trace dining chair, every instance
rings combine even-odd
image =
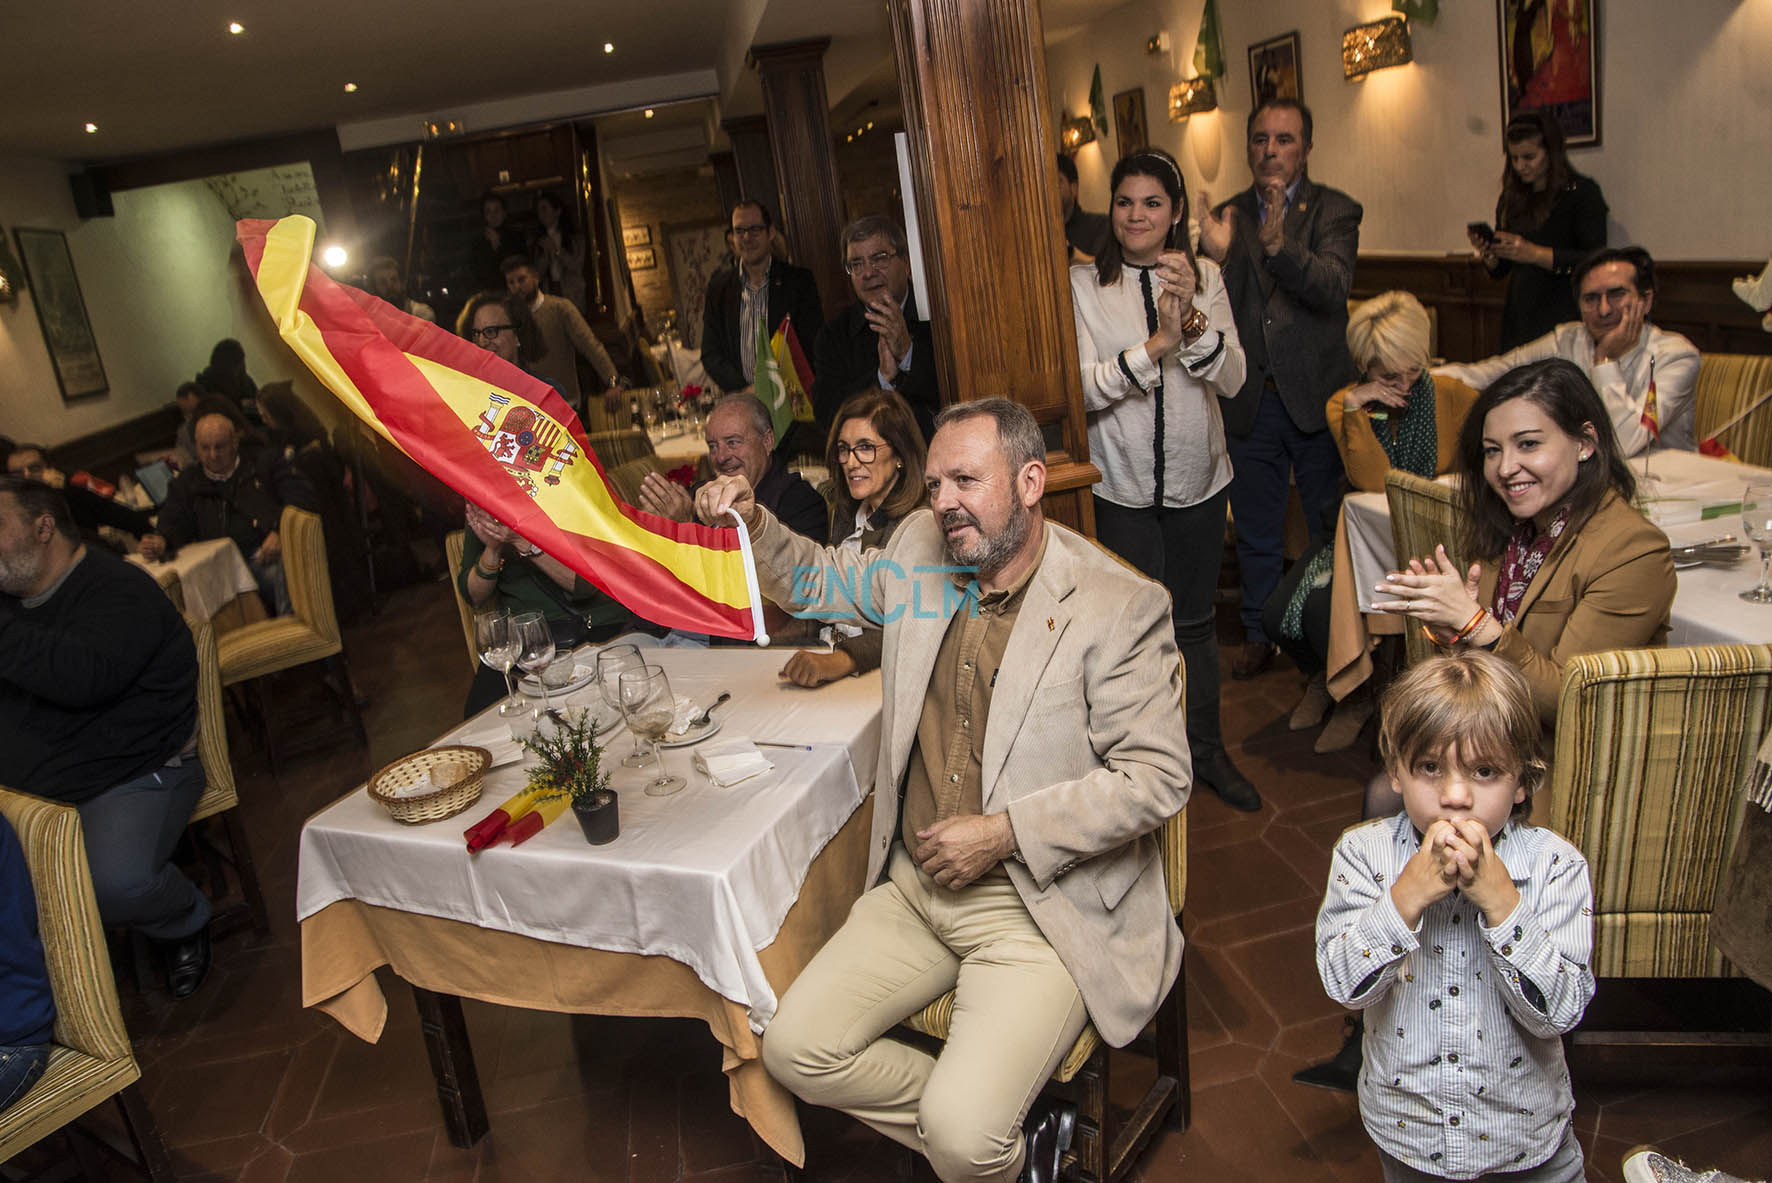
[[[477,648],[474,627],[475,609],[462,593],[459,576],[465,541],[465,530],[453,530],[446,535],[444,541],[446,564],[446,576],[452,591],[473,670],[477,674],[481,663]]]
[[[236,808],[239,802],[229,747],[217,642],[212,623],[185,616],[193,638],[198,662],[197,712],[198,718],[198,749],[205,773],[205,788],[192,811],[190,826],[215,817],[224,831],[228,847],[226,861],[232,864],[240,886],[241,902],[215,913],[211,921],[212,935],[222,935],[244,917],[255,932],[264,933],[269,930],[268,913],[247,837]],[[227,888],[220,867],[223,857],[213,844],[199,838],[199,844],[211,870],[211,897],[221,897]]]
[[[637,428],[625,428],[589,432],[587,439],[606,472],[627,461],[655,455],[655,450],[650,437],[644,430]]]
[[[1694,398],[1697,439],[1704,440],[1714,435],[1734,417],[1748,411],[1762,397],[1772,393],[1772,356],[1708,353],[1701,355]],[[1743,420],[1726,431],[1719,440],[1739,459],[1750,464],[1772,467],[1772,400],[1768,400],[1747,414]]]
[[[6,1161],[107,1100],[115,1100],[138,1167],[157,1183],[174,1179],[172,1165],[138,1084],[141,1073],[123,1022],[76,808],[0,788],[0,810],[18,835],[37,896],[39,929],[57,1012],[51,1054],[45,1072],[23,1097],[0,1114],[0,1162]],[[88,1145],[75,1135],[75,1152],[84,1167]]]
[[[1166,1123],[1184,1133],[1192,1117],[1186,1005],[1186,969],[1191,950],[1184,953],[1180,971],[1144,1034],[1129,1047],[1155,1059],[1155,1076],[1128,1117],[1122,1118],[1111,1100],[1111,1052],[1090,1021],[1042,1091],[1077,1105],[1076,1136],[1064,1171],[1083,1183],[1112,1183],[1129,1175],[1143,1150]],[[1156,833],[1171,911],[1181,925],[1187,885],[1187,812],[1185,807],[1162,825]],[[951,991],[906,1020],[902,1027],[936,1040],[945,1040],[951,1025],[956,995]]]
[[[1741,786],[1772,719],[1772,645],[1722,645],[1609,651],[1577,655],[1567,662],[1558,702],[1555,754],[1548,791],[1534,803],[1533,817],[1574,844],[1588,860],[1594,895],[1595,944],[1591,965],[1596,976],[1620,978],[1701,978],[1734,975],[1708,938],[1711,913],[1746,802]]]
[[[274,776],[278,763],[273,710],[262,679],[270,675],[329,658],[335,659],[336,686],[327,686],[348,713],[359,742],[368,747],[362,719],[351,688],[340,630],[332,598],[322,523],[317,515],[293,506],[285,506],[280,521],[282,561],[293,613],[257,622],[223,633],[217,640],[222,686],[250,683],[257,708],[258,724]]]
[[[667,470],[664,462],[653,453],[623,461],[605,469],[609,484],[621,499],[630,505],[638,505],[640,489],[645,477],[649,472],[662,474]]]
[[[1385,476],[1385,490],[1390,516],[1396,561],[1400,567],[1412,558],[1431,556],[1438,545],[1444,546],[1456,565],[1458,561],[1455,490],[1452,486],[1394,469]],[[1411,621],[1403,633],[1406,664],[1411,666],[1439,651]]]

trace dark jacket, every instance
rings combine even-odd
[[[1355,369],[1346,346],[1347,305],[1357,253],[1362,207],[1344,193],[1313,183],[1307,175],[1300,180],[1286,218],[1285,248],[1269,259],[1259,244],[1260,204],[1253,185],[1217,208],[1233,210],[1235,228],[1222,270],[1247,365],[1247,377],[1239,396],[1219,402],[1227,433],[1245,437],[1253,428],[1263,388],[1271,377],[1292,421],[1301,431],[1314,432],[1326,428],[1324,406],[1329,396],[1355,378]]]
[[[855,663],[854,675],[865,674],[880,667],[883,647],[883,631],[865,627],[861,633],[851,636],[837,636],[832,647],[847,652]],[[886,510],[882,508],[869,517],[867,527],[858,538],[858,549],[863,552],[884,548],[900,524],[908,518],[908,513],[896,519],[888,517]],[[854,524],[853,519],[839,524],[833,520],[831,534],[833,538],[845,537]]]
[[[1553,331],[1558,325],[1579,319],[1579,311],[1570,280],[1573,269],[1585,256],[1606,244],[1608,207],[1598,184],[1586,175],[1572,174],[1568,184],[1557,196],[1541,224],[1534,226],[1506,223],[1498,201],[1496,227],[1515,233],[1535,244],[1553,249],[1553,271],[1529,265],[1515,267],[1510,261],[1498,259],[1490,274],[1495,277],[1510,277],[1502,314],[1499,352],[1504,352]]]
[[[1080,205],[1073,205],[1071,216],[1064,222],[1064,232],[1069,246],[1093,257],[1101,253],[1111,226],[1109,218],[1104,214],[1084,211]]]
[[[0,594],[0,784],[69,803],[77,803],[161,766],[184,749],[195,730],[197,663],[190,632],[166,595],[143,569],[96,548],[89,547],[48,600],[29,609],[16,597]]]
[[[829,506],[813,486],[796,473],[776,462],[771,464],[753,494],[755,501],[766,508],[792,530],[822,544],[829,539]]]
[[[740,333],[743,281],[738,265],[728,265],[717,270],[708,282],[703,316],[701,361],[709,377],[725,391],[739,391],[753,383],[743,372]],[[767,327],[771,337],[784,318],[790,318],[803,349],[812,348],[824,323],[815,278],[809,270],[776,259],[772,262],[767,280],[768,294]]]
[[[878,386],[878,337],[867,320],[863,306],[858,301],[846,307],[827,323],[817,340],[813,362],[815,378],[811,392],[821,437],[827,437],[833,418],[847,397]],[[911,368],[897,375],[893,386],[911,407],[926,441],[933,435],[933,419],[942,407],[930,324],[918,316],[915,292],[908,295],[904,312],[912,339]]]
[[[31,1047],[52,1042],[55,1007],[39,929],[36,895],[21,845],[9,822],[0,815],[0,1047]]]
[[[180,473],[171,486],[158,520],[158,531],[171,551],[189,542],[225,537],[233,539],[244,557],[251,559],[267,534],[279,529],[282,508],[287,504],[318,513],[318,506],[313,489],[280,455],[268,449],[241,449],[235,472],[224,481],[212,480],[200,465]]]

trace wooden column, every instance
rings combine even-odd
[[[778,177],[781,220],[794,261],[814,272],[827,319],[853,299],[836,242],[842,226],[822,60],[829,38],[753,47],[748,61],[758,73],[763,93],[768,133]]]
[[[713,170],[721,211],[730,211],[743,196],[735,155],[732,151],[709,153],[709,161]]]
[[[932,324],[944,395],[954,402],[1003,394],[1029,406],[1046,431],[1050,451],[1046,509],[1050,518],[1093,534],[1089,488],[1101,475],[1090,465],[1056,178],[1057,135],[1048,99],[1039,0],[887,0],[894,33]]]
[[[762,115],[725,120],[721,124],[731,143],[739,197],[763,201],[779,216],[780,192],[774,156],[771,150],[767,121]]]

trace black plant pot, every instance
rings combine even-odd
[[[576,799],[572,802],[572,808],[588,843],[598,845],[607,844],[619,836],[618,796],[613,790],[603,789],[591,794],[589,802],[582,803]]]

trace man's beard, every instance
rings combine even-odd
[[[993,537],[986,536],[978,520],[965,510],[955,509],[943,514],[944,544],[950,557],[956,564],[974,567],[979,574],[988,575],[995,574],[1013,557],[1026,541],[1031,527],[1031,514],[1027,507],[1016,501],[1013,511],[1000,533]],[[952,524],[969,524],[979,533],[979,541],[966,550],[957,549],[954,542],[944,531]]]
[[[29,593],[42,571],[44,556],[42,551],[22,548],[13,554],[0,553],[0,593],[22,598]]]

